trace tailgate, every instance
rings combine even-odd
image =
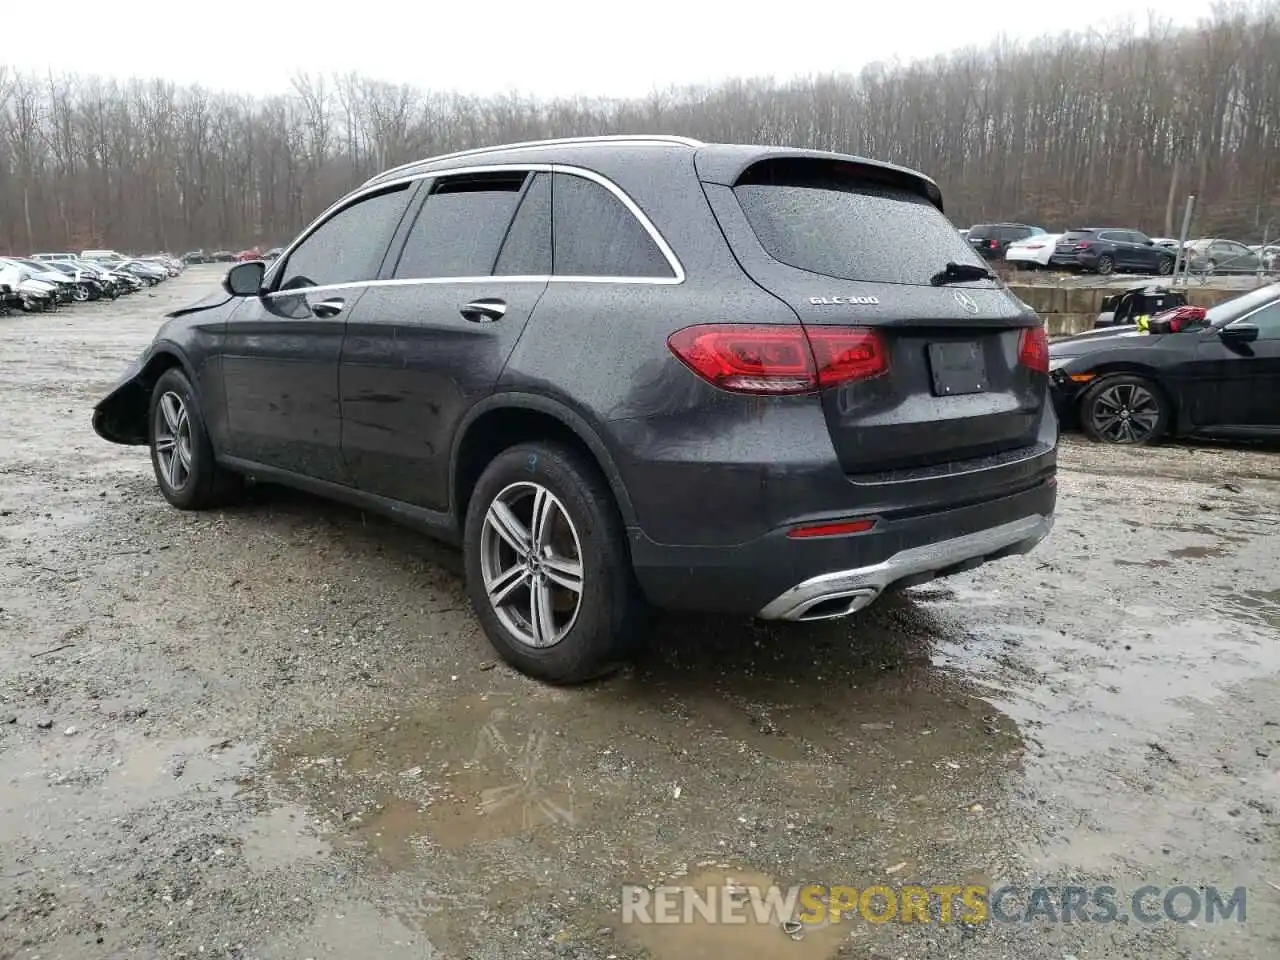
[[[750,168],[736,185],[704,184],[710,202],[743,269],[755,282],[791,306],[807,329],[816,332],[851,326],[875,328],[889,362],[886,372],[824,388],[821,401],[835,452],[845,472],[854,475],[972,460],[1034,445],[1046,406],[1047,376],[1018,361],[1024,330],[1041,326],[1037,316],[997,281],[981,280],[936,286],[929,281],[948,261],[985,267],[938,208],[908,187],[863,182],[856,164],[845,182],[831,176],[828,164],[821,179],[806,179],[804,170],[772,171],[754,178]]]

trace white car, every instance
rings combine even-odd
[[[21,306],[23,310],[43,309],[56,304],[57,288],[55,284],[36,279],[33,271],[21,263],[0,257],[0,286],[6,286],[20,297]]]
[[[1034,268],[1047,268],[1060,234],[1038,234],[1012,242],[1007,248],[1005,256],[1006,261]]]

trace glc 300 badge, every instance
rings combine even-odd
[[[880,301],[876,296],[833,296],[831,297],[810,297],[809,302],[813,305],[878,305]]]

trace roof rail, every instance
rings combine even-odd
[[[565,145],[600,143],[662,143],[696,147],[702,146],[703,142],[690,138],[672,135],[605,135],[601,136],[572,137],[518,142],[475,148],[414,160],[378,174],[361,185],[365,187],[391,175],[422,164],[506,150],[554,147]]]

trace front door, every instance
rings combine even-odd
[[[383,269],[386,282],[371,286],[350,315],[340,363],[343,456],[354,483],[366,492],[438,511],[448,506],[451,446],[465,412],[491,392],[546,286],[551,272],[550,173],[508,170],[439,177],[427,188],[395,262]]]
[[[1197,426],[1257,427],[1267,430],[1280,428],[1280,360],[1280,300],[1263,307],[1233,322],[1230,327],[1248,325],[1258,328],[1258,340],[1248,343],[1225,342],[1216,332],[1207,332],[1198,346],[1192,372],[1193,417]]]
[[[228,320],[222,356],[228,432],[227,454],[243,460],[330,482],[347,482],[340,453],[341,421],[338,368],[347,318],[365,292],[365,284],[376,277],[389,244],[410,199],[410,187],[405,185],[358,198],[319,224],[269,274],[266,294],[248,299]]]

